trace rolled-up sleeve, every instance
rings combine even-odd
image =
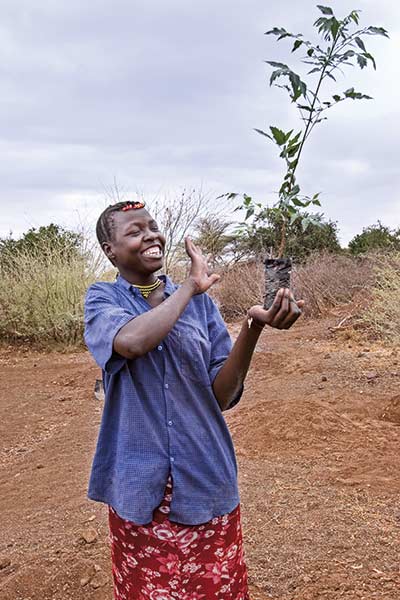
[[[85,342],[96,362],[103,370],[109,373],[115,373],[123,367],[126,361],[124,357],[115,352],[113,345],[115,337],[122,327],[135,317],[136,315],[121,307],[118,303],[118,299],[115,291],[109,283],[101,282],[92,285],[88,290],[85,298],[84,315],[84,323],[85,327],[84,336]]]
[[[210,382],[212,386],[218,373],[224,364],[229,355],[232,348],[232,342],[229,333],[218,308],[212,298],[206,295],[207,316],[208,324],[209,340],[211,343],[211,350],[209,372]],[[238,403],[243,393],[244,386],[242,385],[235,397],[225,410],[232,408]]]

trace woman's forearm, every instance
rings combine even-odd
[[[133,359],[143,355],[155,348],[166,336],[171,330],[183,312],[193,296],[197,291],[195,283],[188,278],[168,299],[164,300],[161,304],[149,311],[131,320],[119,331],[114,340],[114,350],[126,358]]]
[[[247,319],[243,323],[241,330],[226,361],[216,377],[213,384],[213,390],[222,411],[226,409],[236,396],[245,380],[250,364],[254,350],[263,327],[253,321],[249,327]]]

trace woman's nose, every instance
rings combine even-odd
[[[158,237],[158,233],[148,228],[147,228],[144,233],[144,238],[147,239],[155,239]]]

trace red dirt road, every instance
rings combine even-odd
[[[400,468],[400,353],[377,346],[365,347],[335,339],[328,329],[329,321],[299,323],[289,332],[264,331],[240,405],[226,416],[238,451],[245,546],[253,600],[400,599]],[[4,347],[0,352],[1,375],[0,531],[0,596],[2,600],[112,600],[105,506],[86,501],[86,486],[101,413],[101,403],[93,397],[94,380],[100,374],[87,352],[70,354],[26,352]]]

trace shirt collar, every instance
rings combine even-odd
[[[134,286],[119,274],[118,275],[115,284],[120,286],[130,291],[134,295],[136,296],[140,294],[139,289],[134,287]],[[169,296],[175,291],[177,287],[167,275],[162,274],[158,276],[164,283],[165,285],[164,291],[165,295]]]

